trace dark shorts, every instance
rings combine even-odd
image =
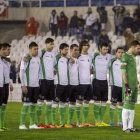
[[[82,100],[90,101],[92,97],[92,88],[90,84],[88,85],[84,85],[80,84],[79,86],[79,90],[77,98],[77,100],[79,100],[84,101]]]
[[[40,84],[39,97],[40,100],[54,100],[55,95],[55,91],[54,80],[40,80]]]
[[[108,99],[108,84],[107,80],[101,80],[93,79],[93,84],[92,82],[93,90],[93,99],[96,101],[107,101]]]
[[[69,85],[69,90],[68,99],[70,102],[74,102],[75,104],[79,91],[79,85]]]
[[[113,103],[122,102],[122,87],[112,86],[111,85],[112,90],[111,88],[111,102]]]
[[[0,87],[0,106],[2,106],[3,102],[4,89],[3,87]]]
[[[54,101],[57,102],[61,101],[62,102],[68,102],[69,86],[65,85],[67,86],[62,85],[58,85],[60,84],[56,85],[56,95]]]
[[[9,84],[4,84],[4,88],[3,101],[4,104],[7,104],[9,95]]]
[[[39,92],[39,87],[27,87],[28,91],[28,93],[27,94],[23,93],[22,94],[22,102],[31,103],[37,103]]]

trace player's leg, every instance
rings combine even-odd
[[[67,124],[73,127],[75,126],[73,124],[72,126],[72,121],[73,115],[75,110],[76,98],[77,93],[76,86],[69,86],[69,93],[68,97],[69,101],[68,113],[68,117]]]
[[[124,102],[122,114],[123,126],[123,131],[126,132],[127,130],[131,130],[131,128],[133,132],[133,125],[135,110],[135,104],[137,101],[138,91],[137,87],[136,87],[132,89],[131,87],[132,92],[131,96],[127,97],[125,93],[123,92],[124,97],[123,97],[125,102]],[[128,119],[129,119],[129,123],[127,124]],[[124,90],[126,89],[124,88],[123,88]]]
[[[55,96],[55,89],[54,82],[52,79],[51,81],[47,81],[48,91],[47,92],[46,99],[45,114],[45,125],[47,125],[47,127],[52,128],[53,128],[53,127],[50,121],[52,106],[52,101],[54,100]]]
[[[30,124],[29,128],[32,129],[40,129],[40,127],[38,127],[35,123],[35,112],[38,98],[39,94],[39,87],[32,87],[31,90],[31,97],[30,95],[31,104],[29,108],[30,120]]]
[[[117,115],[118,113],[118,120],[117,124],[118,126],[122,126],[123,125],[122,120],[122,111],[123,107],[122,96],[122,87],[118,87],[118,91],[117,89],[118,92],[117,97],[118,95],[117,99],[118,103]]]
[[[40,83],[39,92],[39,96],[36,109],[37,117],[37,125],[40,127],[44,127],[44,125],[43,125],[41,120],[42,112],[42,107],[44,103],[44,100],[45,96],[44,98],[45,92],[44,88],[45,89],[44,85],[45,87],[45,80],[40,80],[39,83]]]
[[[65,120],[66,108],[68,104],[67,101],[68,103],[68,90],[69,90],[68,86],[62,86],[60,87],[64,90],[60,90],[63,91],[60,93],[62,93],[60,98],[59,107],[60,122],[60,124],[63,128],[63,126],[66,127],[67,127],[65,124]]]
[[[4,92],[3,99],[2,110],[1,114],[2,112],[1,120],[2,118],[2,127],[5,131],[6,130],[8,129],[4,127],[5,113],[8,100],[9,92],[9,84],[5,84],[4,86],[4,90],[3,94]]]
[[[108,85],[107,81],[102,81],[101,86],[102,87],[101,92],[101,103],[100,116],[101,125],[106,126],[111,126],[108,124],[104,123],[104,118],[106,111],[108,96]]]
[[[116,86],[111,86],[111,101],[109,114],[110,116],[110,124],[111,126],[115,126],[114,121],[114,114],[117,102],[117,91]]]
[[[0,87],[0,131],[4,131],[5,130],[1,128],[3,127],[2,124],[3,124],[2,119],[2,110],[3,98],[4,90],[3,92],[4,88]]]
[[[96,127],[100,126],[100,116],[101,102],[101,97],[99,88],[100,88],[98,84],[98,81],[95,79],[94,79],[92,84],[93,88],[92,86],[93,92],[94,106],[93,113],[94,111],[95,125],[96,126],[98,126]]]
[[[92,90],[91,85],[86,85],[85,87],[86,91],[84,96],[83,109],[83,122],[81,122],[85,125],[83,126],[91,127],[93,126],[88,122],[89,106],[89,101],[90,101],[92,97],[91,94]]]
[[[28,93],[27,94],[23,93],[22,94],[22,99],[23,105],[21,110],[20,123],[19,129],[27,129],[27,127],[25,125],[26,118],[30,104],[31,104],[30,99],[31,93],[31,89],[30,88],[26,88],[28,89]]]

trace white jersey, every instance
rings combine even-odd
[[[4,59],[3,58],[4,70],[4,84],[9,84],[10,82],[10,69],[11,63],[7,61]]]
[[[107,80],[107,73],[109,66],[110,59],[112,58],[112,55],[110,54],[103,55],[98,52],[94,54],[93,60],[92,63],[93,61],[94,73],[94,78],[96,78],[98,80]]]
[[[68,58],[67,57],[63,57],[59,55],[57,55],[56,58],[56,63],[55,68],[57,73],[56,80],[56,84],[64,85],[68,85],[69,83],[69,78],[68,63]]]
[[[70,81],[70,85],[79,85],[79,80],[78,67],[78,59],[77,58],[73,58],[75,62],[73,65],[70,60],[69,63],[69,73]]]
[[[21,73],[23,69],[24,71],[24,84],[22,81],[23,81],[21,76],[21,81],[22,86],[35,87],[39,87],[39,74],[40,62],[40,58],[38,57],[29,57],[29,58],[28,62],[21,61],[21,65],[20,70]]]
[[[3,62],[1,58],[1,55],[0,57],[0,87],[3,87],[4,81],[4,66]]]
[[[120,87],[122,87],[122,78],[121,65],[121,61],[116,58],[112,58],[114,59],[111,59],[110,63],[109,67],[110,65],[109,70],[110,68],[110,84],[113,85]]]
[[[79,76],[80,84],[91,84],[91,77],[90,72],[92,65],[91,57],[87,54],[87,55],[80,54],[82,55],[78,58],[79,72]]]
[[[40,67],[40,71],[39,78],[41,79],[54,80],[54,73],[55,59],[56,53],[52,51],[52,52],[45,51],[45,49],[43,49],[43,50],[39,52],[39,56],[41,60]]]

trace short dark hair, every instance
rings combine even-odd
[[[39,45],[35,42],[31,42],[29,45],[29,49],[33,49],[31,48],[35,47]]]
[[[80,47],[76,44],[72,44],[70,47],[71,51],[74,47]]]
[[[99,48],[102,49],[104,47],[109,47],[108,43],[104,42],[101,44],[100,44]]]
[[[69,47],[69,45],[65,43],[61,43],[63,44],[60,44],[59,49],[62,50],[65,48]]]
[[[140,43],[136,40],[135,40],[131,42],[130,47],[132,46],[137,47],[135,46],[140,45]]]
[[[46,45],[47,44],[55,41],[51,38],[47,38],[45,41]]]
[[[3,43],[3,45],[5,48],[10,47],[11,47],[11,45],[7,43]]]
[[[79,49],[80,53],[81,53],[83,46],[88,45],[89,45],[89,42],[86,40],[82,40],[79,45]]]
[[[119,49],[124,50],[124,48],[122,47],[118,47],[116,50],[117,53]]]

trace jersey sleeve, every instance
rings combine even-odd
[[[27,62],[21,61],[21,64],[20,69],[22,70],[26,70],[27,66]]]
[[[121,69],[126,69],[127,68],[128,60],[126,55],[124,54],[121,59]]]
[[[39,50],[38,52],[38,56],[40,59],[42,55],[42,51]]]

